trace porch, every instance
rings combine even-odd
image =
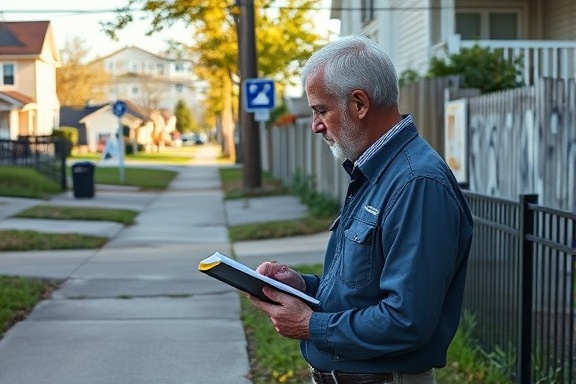
[[[504,58],[511,61],[517,58],[521,58],[522,66],[518,80],[525,85],[533,85],[540,77],[548,77],[565,80],[576,78],[576,41],[560,40],[464,40],[457,34],[451,37],[446,43],[435,46],[432,53],[435,56],[445,56],[460,52],[461,48],[471,48],[476,45],[501,51]]]

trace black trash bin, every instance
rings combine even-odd
[[[72,165],[72,175],[73,183],[74,197],[79,198],[89,198],[94,197],[95,192],[94,181],[94,176],[95,164],[91,162],[78,162]]]

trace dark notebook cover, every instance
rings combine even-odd
[[[281,282],[260,274],[249,267],[217,252],[211,256],[201,261],[199,265],[199,271],[219,280],[233,287],[249,294],[269,303],[277,304],[263,294],[262,289],[264,286],[268,286],[298,298],[305,302],[311,307],[315,307],[319,304],[318,300]]]

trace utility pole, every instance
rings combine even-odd
[[[239,121],[240,123],[240,139],[243,167],[243,186],[245,190],[254,190],[262,187],[261,178],[261,165],[260,144],[259,127],[255,120],[253,113],[247,112],[244,108],[240,107]],[[241,82],[258,77],[255,35],[254,10],[254,0],[236,0],[236,5],[239,6],[240,13],[238,23],[238,43],[240,75]],[[239,105],[243,104],[241,99]]]

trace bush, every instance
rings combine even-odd
[[[436,58],[431,59],[428,77],[443,77],[453,75],[462,75],[463,87],[480,89],[482,93],[492,92],[519,87],[523,83],[517,82],[517,78],[522,68],[522,57],[516,57],[512,62],[505,59],[501,50],[494,50],[476,45],[471,48],[463,48],[459,53],[448,56],[447,60]]]
[[[58,143],[57,142],[56,150],[58,154],[62,157],[69,157],[71,154],[72,148],[77,145],[78,141],[78,132],[76,128],[64,126],[59,128],[54,129],[51,136],[54,137],[64,139]]]
[[[415,82],[419,80],[421,78],[417,71],[416,71],[412,69],[408,69],[399,74],[399,84],[401,87]]]
[[[52,135],[54,137],[64,138],[65,139],[75,146],[78,142],[78,130],[73,127],[63,126],[53,130]]]
[[[314,177],[303,174],[302,170],[297,170],[293,176],[293,180],[290,186],[290,191],[295,194],[298,195],[302,202],[309,208],[309,212],[315,217],[324,218],[335,216],[338,212],[341,204],[336,199],[316,191],[315,188],[315,181]]]

